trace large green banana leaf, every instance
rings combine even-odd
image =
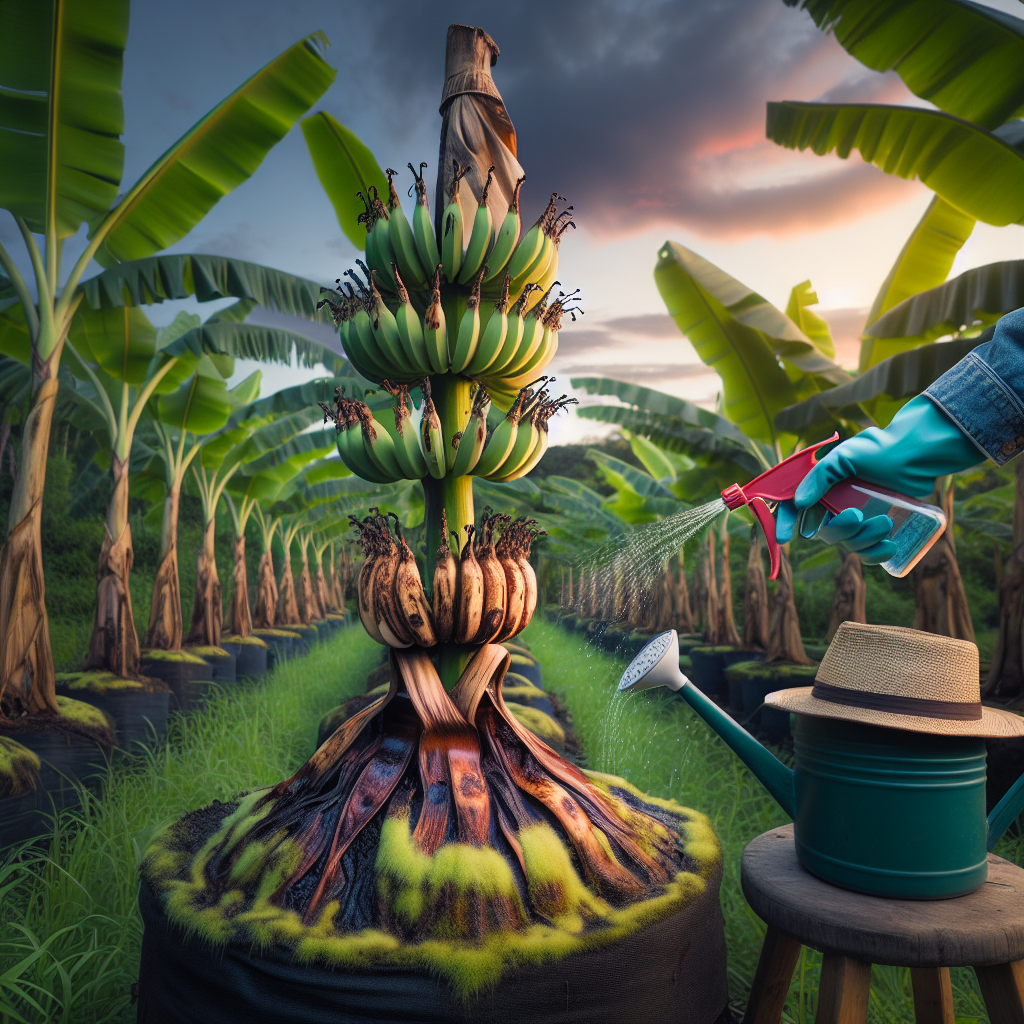
[[[785,0],[787,5],[805,8],[820,29],[833,32],[838,42],[859,61],[876,71],[896,70],[911,91],[946,112],[989,128],[1024,114],[1024,20],[969,0]]]
[[[659,447],[643,436],[633,434],[627,430],[622,433],[630,445],[631,451],[653,478],[665,484],[674,482],[679,473],[694,469],[695,463],[689,456],[670,452]]]
[[[157,352],[157,330],[139,307],[124,307],[123,309],[97,310],[83,309],[74,317],[67,340],[80,358],[96,364],[110,377],[119,382],[135,385],[143,383],[149,375],[151,364]]]
[[[232,297],[251,300],[258,305],[310,320],[319,319],[316,309],[321,287],[315,282],[264,266],[222,256],[176,254],[150,257],[115,266],[85,281],[81,286],[85,300],[93,309],[112,308],[128,305],[147,305],[194,296],[200,302]]]
[[[1024,306],[1024,259],[994,263],[968,270],[950,281],[906,299],[872,324],[865,332],[869,337],[919,344],[968,328],[980,321],[983,325],[992,323],[1005,313]]]
[[[887,173],[918,180],[964,214],[997,227],[1024,221],[1024,155],[998,134],[938,111],[896,106],[864,104],[826,104],[787,101],[767,104],[767,137],[789,149],[811,149],[819,155],[834,152],[845,159],[856,148],[864,159]]]
[[[274,416],[291,413],[308,407],[317,408],[319,402],[331,403],[335,388],[340,387],[350,391],[353,386],[358,386],[356,379],[349,377],[335,377],[331,378],[320,378],[282,389],[254,403],[249,409],[247,415],[255,417]],[[323,420],[323,413],[318,413],[319,418]]]
[[[299,366],[310,368],[323,364],[337,371],[348,364],[343,355],[308,337],[286,329],[261,326],[240,322],[229,321],[225,322],[210,322],[191,328],[208,347],[226,352],[236,358],[243,358],[263,362],[290,363],[294,352]]]
[[[660,250],[654,278],[671,316],[705,364],[717,371],[723,382],[725,416],[748,436],[775,445],[787,446],[793,439],[777,437],[774,425],[775,413],[801,396],[848,380],[850,376],[820,353],[789,319],[762,298],[706,260],[677,243],[667,242]]]
[[[336,72],[325,62],[322,51],[329,42],[320,31],[302,39],[264,67],[196,123],[141,176],[112,214],[113,219],[96,259],[103,265],[146,257],[172,245],[186,235],[218,201],[251,176],[267,154],[332,83]],[[111,222],[98,216],[92,222],[93,234],[102,222]]]
[[[30,366],[32,353],[30,332],[26,322],[24,308],[20,302],[7,303],[5,308],[0,309],[0,356],[6,356],[14,359],[23,365]]]
[[[606,500],[604,507],[630,524],[649,523],[678,512],[682,508],[680,501],[647,473],[599,450],[589,449],[586,457],[595,463],[603,478],[615,491],[614,497]]]
[[[366,229],[357,219],[366,209],[357,192],[367,195],[370,185],[375,186],[382,198],[386,198],[388,191],[387,180],[371,151],[356,135],[329,114],[321,111],[304,120],[301,126],[318,178],[334,208],[339,225],[346,236],[358,250],[363,250],[366,240]]]
[[[946,280],[958,253],[973,231],[976,221],[949,204],[936,194],[904,245],[889,273],[879,289],[866,320],[867,328],[890,309],[911,296],[941,284]],[[861,374],[895,353],[873,338],[865,336],[862,340],[859,368]]]
[[[828,322],[808,307],[819,304],[818,297],[812,286],[809,279],[792,288],[785,314],[799,329],[806,338],[828,359],[834,360],[836,355],[834,343]]]
[[[124,126],[121,84],[124,51],[128,36],[129,0],[0,0],[0,207],[24,218],[32,232],[44,235],[50,222],[58,239],[75,235],[81,223],[104,214],[117,195],[123,171],[124,149],[120,139]]]
[[[918,395],[975,347],[991,339],[995,328],[989,328],[980,336],[920,346],[887,359],[846,385],[820,394],[783,410],[778,415],[778,429],[810,438],[819,434],[823,436],[832,430],[837,419],[854,418],[857,405],[884,396],[896,402]]]
[[[225,426],[236,409],[251,402],[258,394],[262,375],[260,371],[256,371],[229,392],[226,380],[196,373],[183,385],[173,393],[158,397],[155,416],[162,422],[178,430],[186,430],[197,435],[211,434]]]

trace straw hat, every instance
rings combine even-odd
[[[841,624],[818,669],[814,686],[788,689],[766,695],[765,704],[784,710],[816,717],[833,718],[910,731],[957,736],[998,737],[1024,736],[1024,717],[981,705],[978,649],[973,643],[902,627],[846,622]]]

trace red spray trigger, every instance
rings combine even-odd
[[[723,501],[729,509],[736,509],[744,505],[748,505],[764,531],[770,558],[770,579],[776,579],[780,568],[780,551],[776,536],[776,523],[768,504],[792,499],[800,483],[817,462],[816,451],[838,440],[839,435],[837,431],[832,437],[795,453],[775,466],[761,474],[742,487],[735,483],[721,492]]]

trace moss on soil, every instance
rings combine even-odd
[[[73,693],[88,693],[98,697],[112,693],[147,692],[147,685],[141,681],[121,677],[109,672],[95,671],[76,673],[58,673],[55,678],[58,691],[63,690]]]
[[[191,646],[185,649],[187,652],[197,656],[202,659],[212,658],[230,658],[234,656],[231,653],[219,646],[207,645],[201,645],[197,646]]]
[[[744,679],[763,679],[777,681],[783,686],[807,686],[813,683],[818,668],[817,664],[807,666],[783,663],[767,663],[763,661],[745,661],[735,663],[725,668],[724,672],[729,682],[739,682]]]
[[[0,736],[0,798],[12,797],[35,791],[39,783],[38,773],[41,766],[39,757],[31,750],[9,737]]]
[[[149,649],[141,652],[141,662],[166,662],[192,664],[204,664],[203,659],[185,650],[173,650]]]
[[[564,729],[554,718],[539,709],[535,708],[512,701],[507,701],[506,706],[519,722],[560,754],[564,752],[566,738]]]
[[[510,671],[514,672],[517,666],[531,667],[537,665],[536,661],[532,656],[525,654],[511,653],[511,667]]]
[[[287,639],[301,639],[301,635],[296,631],[274,628],[263,628],[255,630],[253,635],[260,637]]]
[[[716,645],[712,646],[694,646],[689,649],[690,657],[694,654],[709,655],[723,654],[737,651],[739,648],[729,645]]]
[[[103,742],[109,744],[113,744],[113,730],[107,717],[101,710],[90,704],[58,694],[56,700],[60,716],[92,733]]]
[[[242,646],[256,646],[264,649],[268,649],[268,644],[258,636],[251,635],[244,637],[237,635],[222,636],[222,643],[229,643]]]
[[[538,699],[546,697],[546,693],[526,677],[509,671],[506,675],[502,685],[502,693],[508,698],[513,692],[517,695],[510,699]]]

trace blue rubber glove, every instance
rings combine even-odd
[[[938,477],[974,466],[983,460],[983,453],[955,422],[923,394],[914,399],[901,409],[886,428],[869,428],[837,446],[819,461],[799,485],[793,502],[780,503],[777,515],[777,538],[781,544],[791,539],[795,521],[800,511],[812,507],[839,481],[852,476],[919,498],[929,496]],[[895,553],[895,544],[886,539],[893,523],[886,515],[865,519],[859,509],[847,509],[835,516],[827,515],[816,536],[827,544],[842,543],[868,563],[885,562]]]

